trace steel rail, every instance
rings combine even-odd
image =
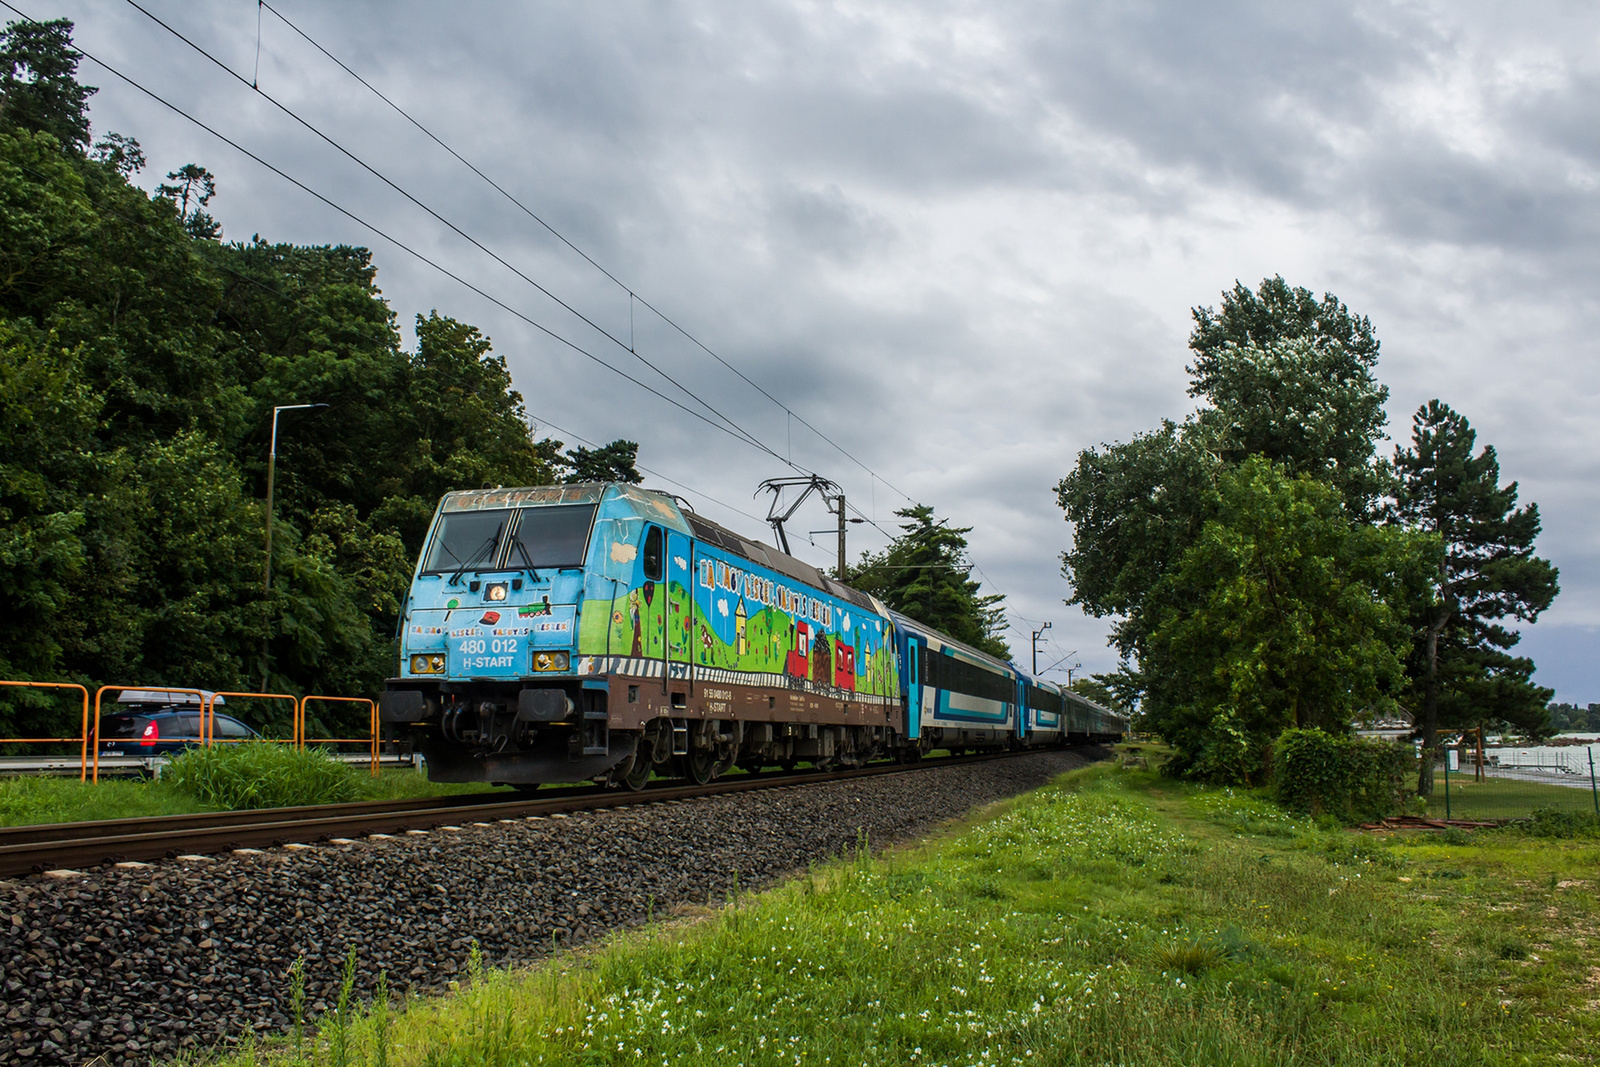
[[[902,763],[879,763],[843,771],[738,775],[705,785],[665,784],[636,792],[613,789],[571,789],[544,795],[467,794],[404,801],[224,812],[8,828],[0,831],[0,877],[129,861],[143,862],[184,855],[327,841],[332,838],[433,829],[467,819],[479,821],[597,810],[829,782],[986,761],[1018,754],[1009,752]]]

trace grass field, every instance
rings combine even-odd
[[[191,813],[221,809],[221,804],[208,804],[160,779],[110,779],[88,784],[73,778],[50,776],[17,776],[0,778],[0,826],[10,826]],[[412,768],[385,769],[373,780],[362,767],[353,772],[357,782],[357,799],[398,799],[456,794],[491,788],[480,785],[448,785],[428,782],[423,774]]]
[[[1318,828],[1254,797],[1178,785],[1150,774],[1102,765],[983,814],[968,825],[914,849],[823,865],[769,892],[685,913],[535,969],[486,972],[474,962],[454,995],[324,1016],[316,1036],[239,1049],[230,1064],[694,1064],[719,1065],[877,1064],[1512,1064],[1592,1061],[1597,1042],[1597,843],[1538,841],[1502,831],[1390,840]],[[311,960],[310,967],[338,968],[339,960]]]
[[[1580,812],[1594,812],[1594,798],[1586,779],[1580,788],[1492,777],[1476,782],[1470,773],[1451,773],[1449,784],[1449,813],[1452,818],[1489,820],[1526,817],[1538,809]],[[1435,774],[1435,792],[1428,800],[1428,815],[1441,818],[1446,815],[1446,798],[1443,774]]]

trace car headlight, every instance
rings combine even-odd
[[[503,582],[489,583],[485,589],[485,601],[500,602],[507,600],[507,584]]]
[[[568,653],[561,651],[554,652],[542,651],[534,654],[533,661],[533,667],[536,672],[564,671],[568,669],[569,663]]]

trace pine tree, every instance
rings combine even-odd
[[[846,579],[853,587],[876,596],[888,606],[997,658],[1008,660],[1011,653],[1002,636],[1005,630],[1003,594],[981,594],[981,583],[967,577],[970,566],[966,558],[966,535],[971,528],[950,527],[945,520],[935,520],[931,506],[916,505],[896,512],[903,520],[903,534],[878,555],[864,554],[860,565]]]
[[[1532,684],[1533,662],[1506,653],[1521,637],[1501,623],[1509,618],[1531,623],[1550,605],[1559,589],[1557,567],[1532,553],[1541,526],[1536,503],[1517,508],[1518,483],[1501,486],[1496,450],[1487,445],[1474,456],[1476,436],[1467,419],[1436,399],[1421,407],[1413,418],[1413,444],[1396,450],[1396,514],[1404,524],[1438,537],[1444,548],[1430,597],[1416,609],[1417,642],[1410,668],[1417,731],[1427,752],[1436,749],[1440,728],[1463,728],[1500,721],[1534,733],[1544,727],[1551,691]],[[1422,760],[1418,793],[1432,793],[1432,759]]]

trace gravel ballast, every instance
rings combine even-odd
[[[730,891],[762,888],[788,873],[855,847],[863,833],[874,847],[919,835],[980,805],[1029,790],[1103,755],[1101,749],[1035,753],[962,766],[920,768],[910,773],[480,825],[352,843],[95,869],[73,878],[38,877],[0,883],[0,1062],[82,1063],[101,1055],[111,1064],[148,1062],[239,1037],[247,1028],[268,1035],[290,1027],[288,968],[305,955],[308,1009],[315,1014],[332,1005],[341,961],[352,946],[358,954],[358,986],[368,991],[382,969],[396,992],[439,990],[462,970],[474,940],[489,966],[534,959],[679,906],[719,901]]]

